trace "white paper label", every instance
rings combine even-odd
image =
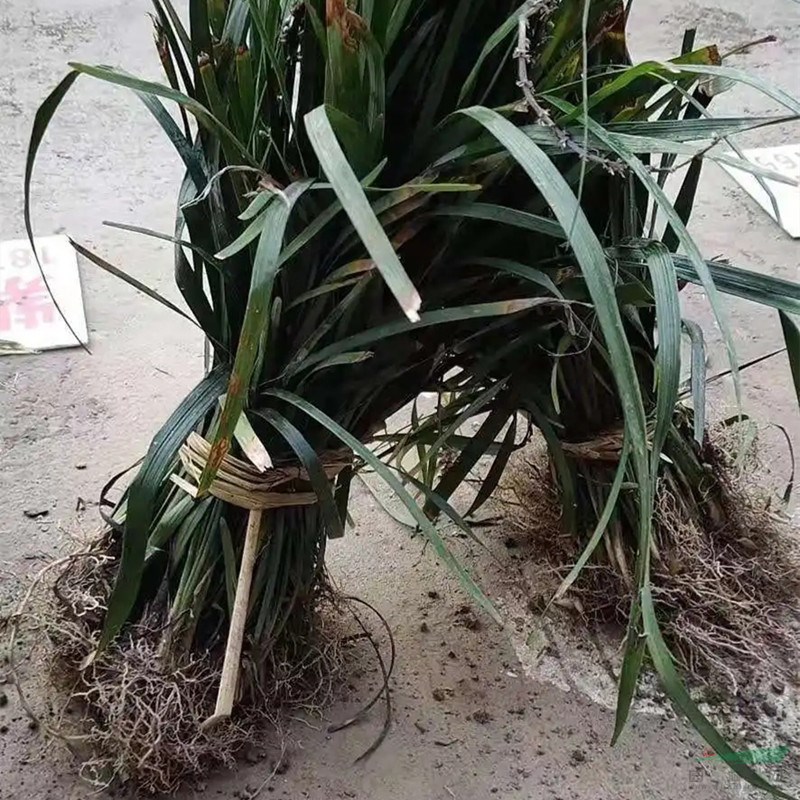
[[[769,188],[774,198],[774,205],[773,200],[760,184],[756,177],[747,172],[728,165],[723,165],[732,176],[783,228],[792,238],[800,238],[800,186],[787,184],[764,178],[764,182]],[[780,174],[797,182],[800,181],[800,144],[744,150],[743,155],[754,164]],[[774,212],[777,204],[778,215]]]
[[[0,241],[0,341],[13,342],[26,349],[41,350],[78,346],[89,342],[76,255],[65,235],[36,238],[36,247],[52,296],[48,291],[27,240]],[[53,297],[80,340],[76,340],[56,307]]]

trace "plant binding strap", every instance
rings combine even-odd
[[[588,462],[599,461],[618,463],[621,459],[624,443],[624,431],[622,427],[615,427],[598,434],[592,439],[580,442],[573,442],[561,441],[561,447],[567,456],[577,461],[584,461]],[[648,424],[647,431],[648,445],[652,445],[653,424]]]
[[[230,504],[249,511],[245,540],[237,583],[221,677],[214,714],[203,723],[202,728],[209,728],[230,716],[237,690],[241,656],[253,573],[260,542],[263,510],[283,507],[311,505],[317,502],[316,492],[299,490],[296,484],[309,483],[309,475],[304,468],[294,465],[260,469],[240,459],[226,454],[209,489],[210,494]],[[180,450],[180,459],[186,474],[197,483],[211,453],[211,444],[197,433],[192,433]],[[331,480],[352,463],[352,454],[348,451],[335,451],[321,454],[320,461],[327,478]],[[170,480],[193,497],[198,497],[197,486],[180,476],[173,474]]]

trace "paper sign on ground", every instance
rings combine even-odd
[[[0,345],[4,342],[12,342],[27,350],[42,350],[77,346],[89,342],[76,255],[66,236],[36,238],[37,251],[53,297],[49,294],[36,262],[28,240],[16,240],[0,242]],[[53,302],[54,298],[80,340],[76,340]],[[10,352],[14,349],[0,346],[0,352]]]
[[[784,229],[792,238],[800,238],[800,186],[778,182],[767,178],[762,179],[772,193],[778,209],[778,216],[776,216],[772,200],[756,178],[750,173],[725,164],[725,168],[734,178]],[[758,166],[771,170],[795,181],[800,181],[800,144],[743,150],[744,157]]]

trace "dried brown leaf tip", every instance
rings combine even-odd
[[[626,42],[626,32],[625,28],[627,12],[621,2],[618,7],[613,10],[605,12],[601,18],[596,35],[589,45],[590,49],[606,39],[622,42]]]
[[[326,10],[327,24],[329,28],[335,26],[339,29],[343,43],[348,50],[355,51],[367,28],[362,18],[348,7],[346,0],[326,0]]]

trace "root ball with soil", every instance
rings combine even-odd
[[[763,469],[758,468],[758,440],[747,435],[756,423],[750,421],[713,427],[696,452],[704,473],[701,499],[665,465],[656,493],[653,538],[652,591],[662,630],[677,660],[694,681],[734,695],[754,680],[782,676],[794,682],[800,639],[797,631],[800,618],[800,541],[784,509],[785,504]],[[578,535],[565,531],[558,486],[545,448],[531,447],[515,460],[500,499],[507,519],[518,533],[535,582],[531,606],[543,610],[556,595],[560,605],[576,610],[587,623],[628,625],[635,546],[627,518],[621,515],[613,519],[588,564],[565,591],[559,591],[585,547],[598,519],[592,515],[582,518]],[[580,469],[585,492],[591,479],[597,491],[608,490],[617,462],[599,466],[583,449]],[[602,450],[598,440],[593,454]]]

